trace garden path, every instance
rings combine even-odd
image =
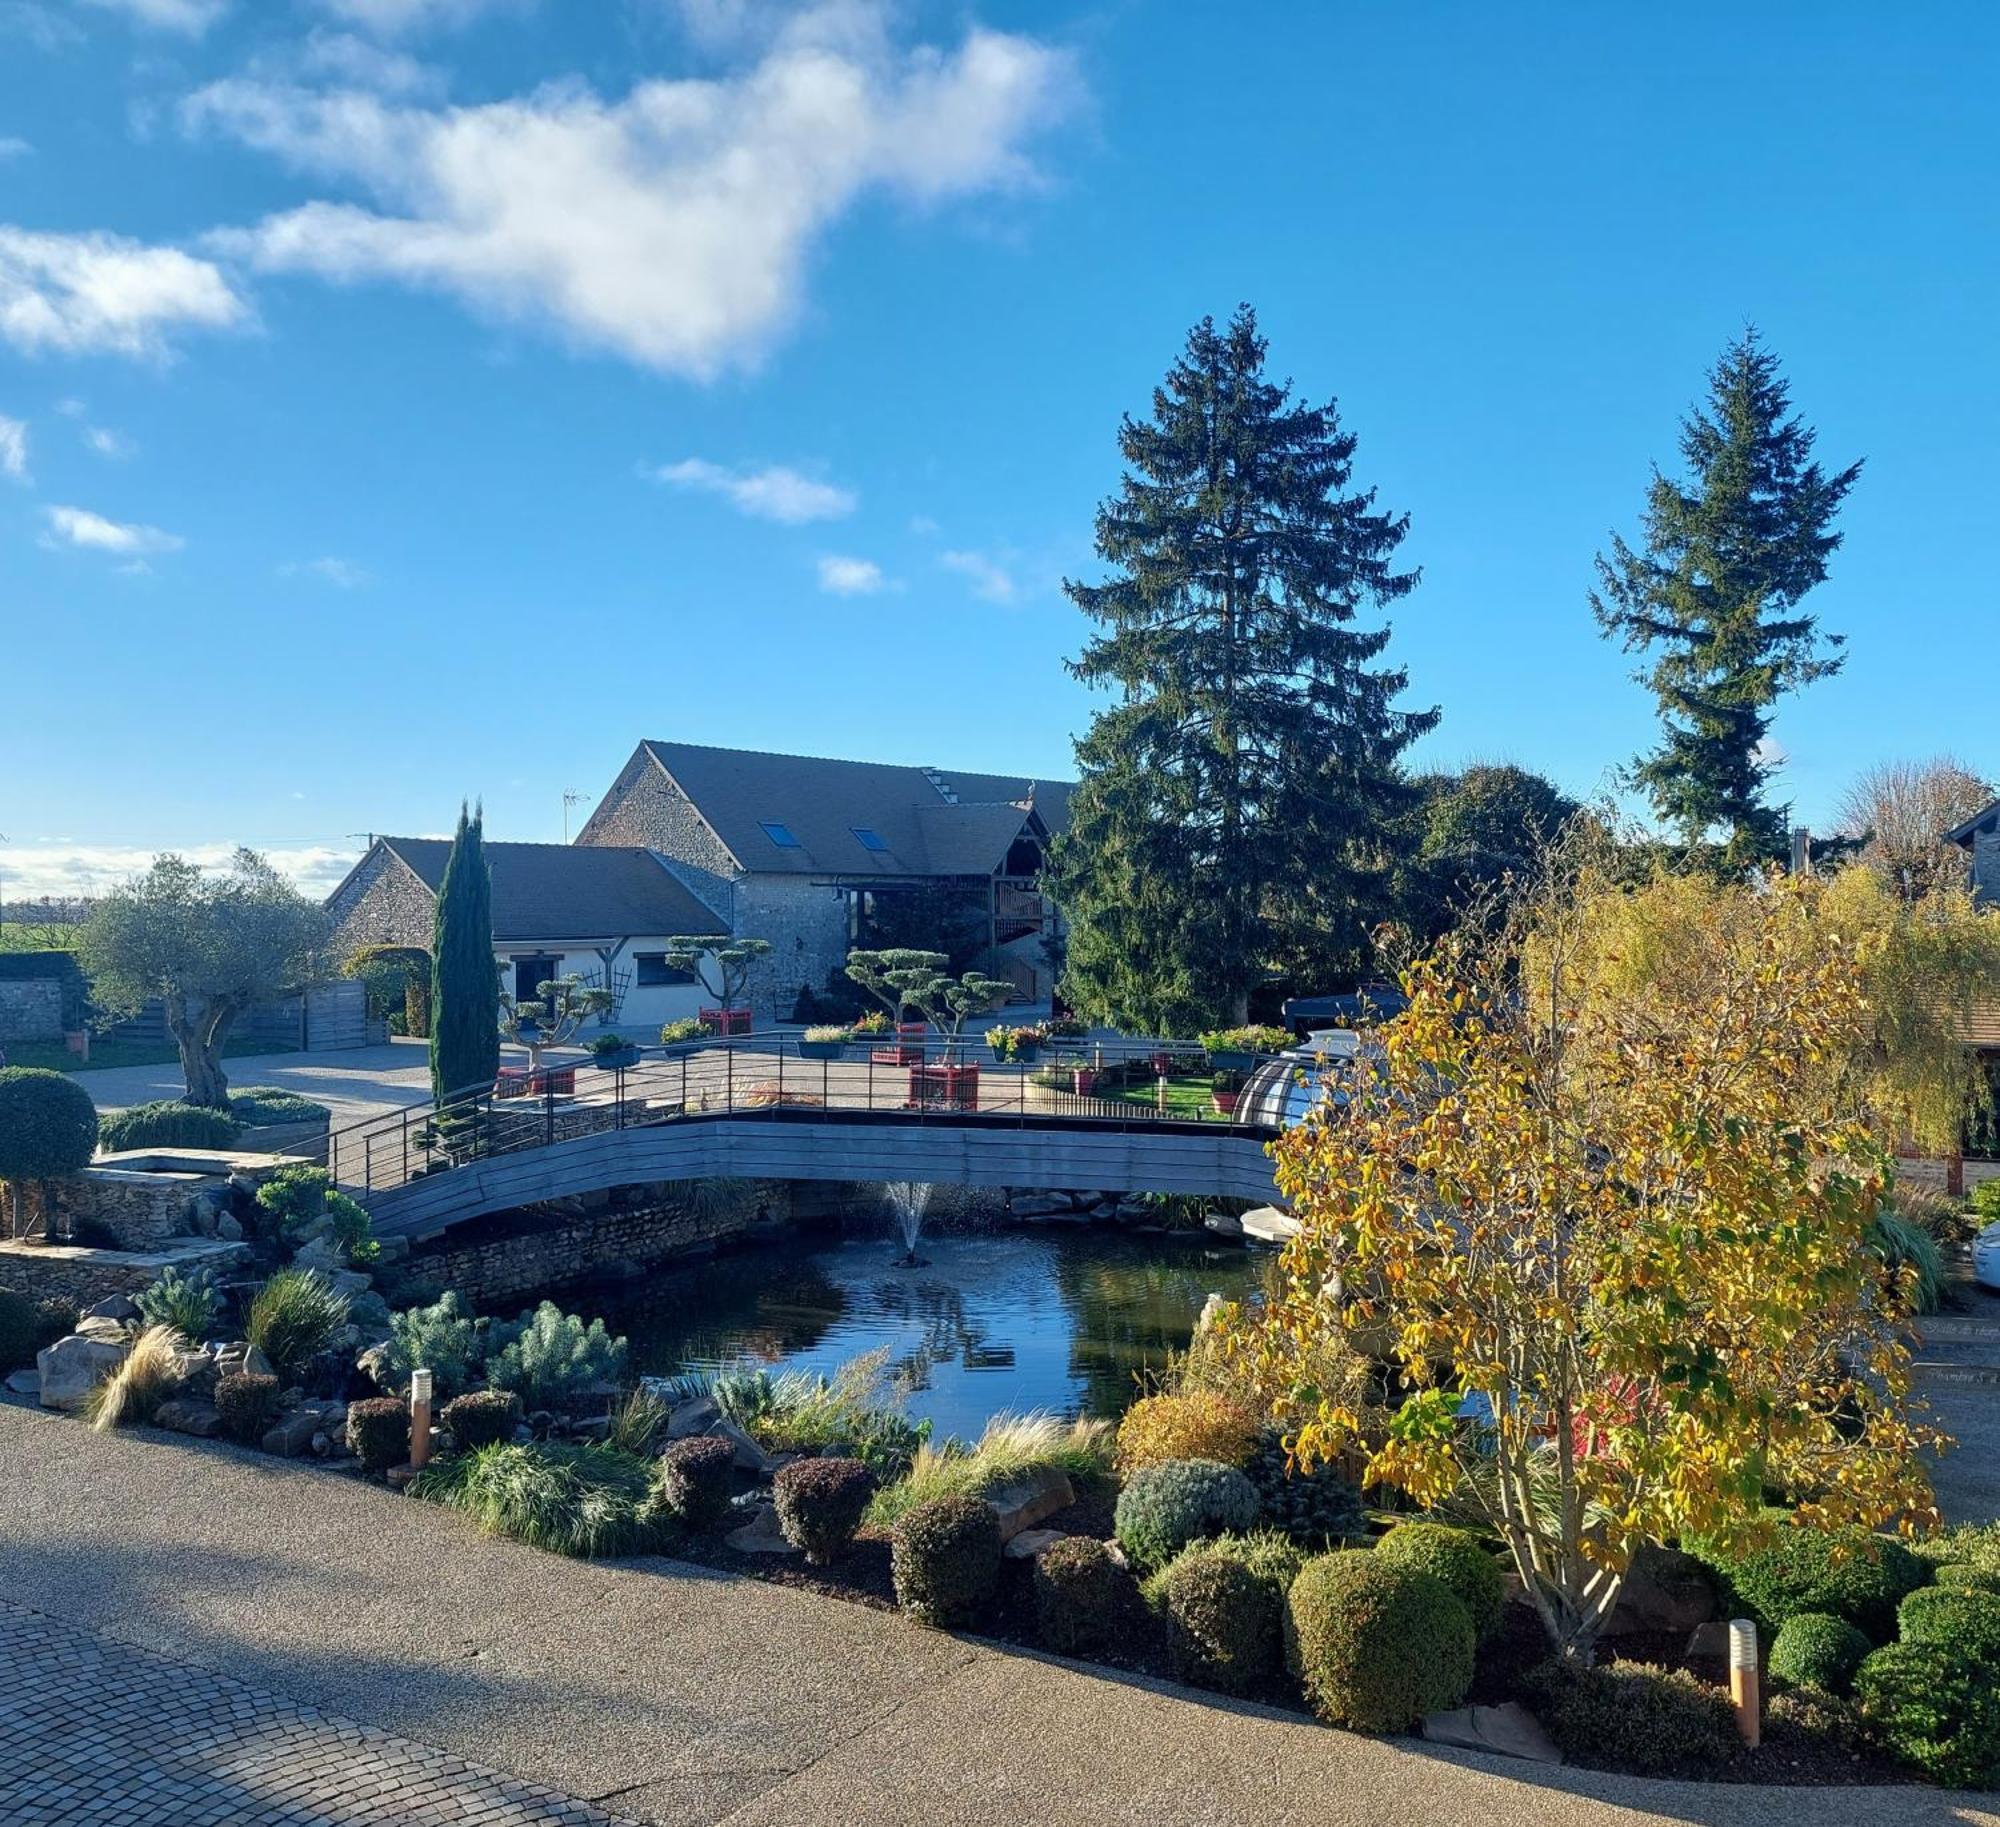
[[[457,1519],[346,1477],[142,1430],[97,1437],[70,1420],[0,1404],[0,1593],[101,1645],[151,1653],[162,1709],[217,1677],[587,1801],[621,1818],[702,1827],[941,1827],[1179,1827],[1192,1823],[1279,1827],[1622,1827],[1677,1821],[1711,1827],[2000,1827],[1988,1801],[1907,1788],[1842,1791],[1682,1785],[1540,1769],[1328,1732],[1284,1715],[922,1630],[891,1614],[658,1559],[610,1565],[573,1563],[474,1535]],[[322,1800],[317,1827],[365,1822],[364,1795]],[[22,1754],[19,1707],[0,1707],[0,1775]],[[33,1670],[0,1669],[0,1696],[33,1697]],[[29,1818],[0,1787],[0,1820]],[[55,1754],[30,1737],[28,1766]]]

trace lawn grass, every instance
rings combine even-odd
[[[1166,1082],[1166,1111],[1170,1117],[1186,1120],[1216,1119],[1211,1099],[1212,1087],[1209,1075],[1169,1076]],[[1158,1080],[1147,1080],[1094,1094],[1154,1111],[1158,1110]]]
[[[179,1064],[179,1053],[171,1042],[158,1043],[137,1041],[93,1040],[90,1060],[86,1063],[71,1055],[62,1041],[13,1043],[6,1048],[7,1063],[13,1066],[43,1068],[71,1074],[124,1067],[146,1067]],[[226,1043],[221,1052],[224,1059],[294,1052],[296,1048],[246,1040]]]

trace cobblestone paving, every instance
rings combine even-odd
[[[55,1621],[39,1613],[0,1603],[0,1827],[438,1827],[625,1827],[614,1815],[434,1749],[313,1709],[206,1669],[177,1662]]]

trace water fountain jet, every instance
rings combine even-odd
[[[921,1266],[917,1246],[933,1187],[930,1183],[903,1181],[885,1182],[884,1191],[904,1247],[904,1253],[899,1261],[902,1266]]]

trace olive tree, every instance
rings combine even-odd
[[[531,1072],[540,1070],[543,1052],[569,1043],[590,1018],[610,1011],[614,1000],[609,990],[588,984],[576,974],[540,982],[535,999],[518,1001],[503,992],[500,999],[500,1028],[509,1040],[528,1048]]]
[[[227,872],[213,876],[176,854],[160,854],[144,874],[112,890],[97,905],[79,937],[78,952],[98,1004],[113,1013],[136,1013],[150,998],[159,997],[180,1058],[189,1103],[226,1110],[229,1090],[221,1064],[222,1049],[237,1021],[260,1003],[320,980],[329,924],[325,911],[292,888],[260,854],[239,848]]]
[[[6,1183],[11,1197],[13,1236],[24,1235],[22,1187],[76,1171],[89,1164],[98,1142],[98,1117],[90,1096],[75,1081],[58,1072],[31,1068],[0,1068],[0,1180]]]

